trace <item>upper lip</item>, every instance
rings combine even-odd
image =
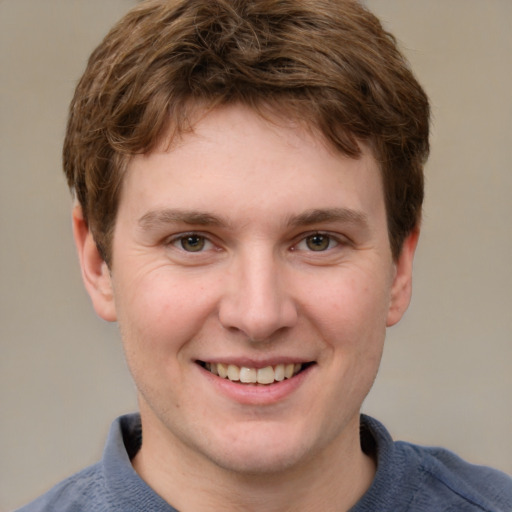
[[[197,362],[202,363],[212,363],[217,364],[219,363],[227,365],[231,364],[240,367],[253,368],[258,369],[281,364],[304,364],[314,362],[314,360],[305,358],[288,356],[277,356],[269,358],[260,359],[241,357],[235,357],[231,358],[227,357],[217,357],[196,359]]]

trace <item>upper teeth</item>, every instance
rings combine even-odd
[[[233,364],[213,363],[206,363],[205,368],[214,374],[222,378],[226,378],[232,381],[238,381],[244,383],[270,384],[276,381],[278,382],[291,377],[299,372],[302,368],[302,364],[298,363],[280,364],[273,366],[269,366],[262,368],[239,367]]]

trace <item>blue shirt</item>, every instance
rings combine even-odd
[[[361,418],[361,442],[364,451],[377,457],[377,472],[371,487],[350,512],[512,512],[512,479],[503,473],[486,467],[469,464],[450,452],[440,448],[426,448],[403,442],[394,442],[382,424],[364,414]],[[140,512],[178,512],[157,495],[135,472],[130,461],[141,446],[142,435],[139,414],[119,417],[112,425],[101,461],[58,484],[47,493],[23,508],[18,512]]]

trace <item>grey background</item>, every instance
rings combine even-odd
[[[512,3],[508,0],[373,0],[366,2],[395,33],[432,100],[434,120],[431,158],[427,168],[427,195],[423,229],[415,269],[415,290],[411,308],[401,324],[390,329],[381,372],[363,409],[384,421],[395,437],[421,443],[447,446],[472,462],[489,464],[512,474],[511,412],[512,380],[512,227],[512,98]],[[61,171],[60,154],[67,108],[74,87],[89,54],[114,21],[136,2],[128,0],[0,0],[0,510],[8,510],[28,501],[65,476],[98,459],[112,418],[136,408],[134,387],[125,367],[116,327],[97,319],[82,287],[70,229],[70,199]]]

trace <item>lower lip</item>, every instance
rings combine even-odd
[[[244,384],[217,376],[205,369],[200,367],[201,373],[209,380],[210,384],[214,386],[224,395],[230,399],[244,405],[271,405],[282,401],[294,393],[304,382],[316,365],[311,365],[294,376],[288,379],[268,385],[248,384]]]

